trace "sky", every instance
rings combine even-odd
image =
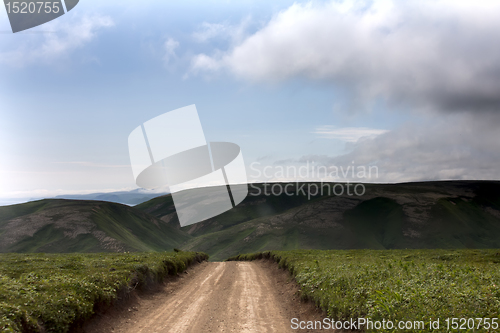
[[[355,169],[357,173],[329,174],[327,180],[388,183],[430,180],[470,179],[500,180],[500,111],[500,1],[385,1],[122,1],[82,0],[71,12],[40,26],[13,35],[5,10],[0,8],[0,204],[28,198],[52,197],[56,195],[137,189],[131,168],[127,140],[130,133],[142,123],[166,112],[190,105],[196,105],[207,141],[229,141],[241,146],[249,181],[296,180],[296,176],[282,173],[285,168],[326,167],[328,171]],[[377,173],[367,177],[357,171],[370,167],[377,167]],[[308,174],[306,180],[324,178]]]

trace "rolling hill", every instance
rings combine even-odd
[[[249,196],[234,209],[202,222],[180,228],[171,195],[160,196],[133,207],[101,201],[71,200],[44,200],[0,208],[0,252],[53,252],[150,251],[176,248],[207,252],[213,260],[220,260],[237,254],[267,250],[285,250],[301,248],[318,249],[350,249],[359,248],[382,249],[411,248],[500,248],[500,182],[486,181],[442,181],[398,184],[366,184],[366,193],[361,196],[345,194],[338,196],[325,193],[308,198],[307,193],[298,191],[302,184],[292,184],[289,188],[290,195],[266,195],[263,184],[249,186]]]
[[[212,260],[223,259],[236,254],[267,250],[285,250],[301,248],[316,249],[350,249],[359,248],[382,249],[411,248],[500,248],[500,182],[472,181],[448,181],[396,184],[367,184],[365,196],[345,195],[339,196],[332,195],[314,196],[311,201],[303,194],[291,196],[266,196],[261,189],[250,188],[250,194],[242,203],[232,210],[210,219],[181,229],[194,236],[182,245],[182,249],[203,251],[211,255]],[[163,220],[173,226],[179,227],[171,197],[163,195],[135,207]],[[298,193],[294,189],[288,193]]]
[[[102,201],[92,201],[57,199],[46,199],[22,204],[0,207],[0,252],[111,252],[134,251],[156,251],[171,250],[192,237],[186,233],[169,225],[158,219],[139,210],[120,204]]]

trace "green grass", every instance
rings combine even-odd
[[[112,303],[119,295],[125,295],[135,288],[143,288],[153,283],[160,282],[168,275],[184,271],[192,262],[209,259],[206,254],[193,252],[154,252],[144,253],[46,254],[0,254],[0,332],[68,332],[74,326],[89,318],[97,306]]]
[[[373,320],[416,321],[440,318],[442,323],[447,318],[500,318],[500,250],[310,250],[296,250],[292,251],[275,251],[235,256],[227,260],[251,260],[263,258],[269,258],[277,262],[280,267],[289,269],[300,287],[302,296],[312,300],[332,318],[338,320],[365,317]]]
[[[130,207],[114,204],[109,204],[105,203],[100,205],[100,209],[92,215],[92,219],[96,224],[99,229],[105,231],[106,234],[126,244],[134,251],[163,251],[167,249],[171,249],[186,240],[190,238],[189,235],[158,220],[152,220],[151,217],[142,212]]]
[[[407,244],[397,244],[403,238],[402,229],[403,221],[405,217],[401,206],[393,200],[387,198],[379,197],[361,203],[344,214],[345,223],[352,232],[357,235],[362,247],[374,249],[400,248]]]
[[[49,200],[37,200],[39,201],[34,201],[22,204],[20,204],[5,206],[0,207],[0,223],[6,220],[20,216],[31,214],[44,209],[45,207],[49,205]]]
[[[53,224],[49,224],[40,229],[31,237],[27,237],[11,247],[11,251],[19,253],[24,252],[48,252],[52,253],[65,252],[106,252],[105,248],[101,247],[98,240],[89,234],[79,234],[75,239],[65,237],[64,232],[60,229],[55,228]]]
[[[221,214],[216,217],[216,224],[209,224],[201,223],[195,230],[191,232],[191,236],[200,236],[226,229],[248,221],[270,216],[284,212],[292,208],[297,207],[310,202],[306,195],[290,196],[276,196],[264,195],[264,189],[263,184],[253,184],[249,188],[250,193],[258,188],[261,193],[258,197],[250,194],[245,199],[245,200],[234,208]],[[165,195],[145,202],[134,207],[147,213],[159,218],[169,214],[176,213],[171,195]],[[172,222],[178,223],[177,216],[174,216]],[[183,227],[184,230],[189,230],[192,226]],[[288,190],[294,192],[295,185]],[[318,199],[320,195],[313,197],[313,201]],[[266,193],[270,194],[270,188],[268,188]]]

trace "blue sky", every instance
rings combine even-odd
[[[0,9],[0,200],[136,188],[130,166],[127,143],[129,133],[140,124],[165,112],[195,103],[208,141],[231,141],[240,145],[247,165],[257,162],[263,165],[300,165],[309,160],[326,165],[378,165],[380,177],[366,181],[392,182],[443,179],[497,179],[500,175],[495,166],[500,152],[497,130],[500,89],[499,47],[492,42],[499,37],[498,4],[486,1],[477,6],[470,2],[436,1],[395,3],[390,1],[299,2],[283,1],[140,1],[100,1],[82,0],[74,10],[51,22],[22,33],[12,34],[5,10]]]

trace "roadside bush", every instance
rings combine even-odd
[[[254,260],[262,258],[269,258],[290,271],[301,288],[301,297],[314,301],[331,319],[342,320],[365,317],[372,320],[417,321],[428,322],[430,318],[441,318],[441,322],[447,318],[499,318],[500,314],[500,263],[497,250],[304,250],[293,251],[276,251],[238,255],[227,260]]]
[[[155,252],[151,253],[130,253],[82,254],[0,254],[0,332],[68,332],[75,323],[82,322],[92,316],[97,305],[110,304],[116,299],[118,294],[126,293],[135,288],[143,288],[152,283],[160,282],[168,275],[174,275],[185,270],[191,262],[209,259],[207,254],[193,252]]]

